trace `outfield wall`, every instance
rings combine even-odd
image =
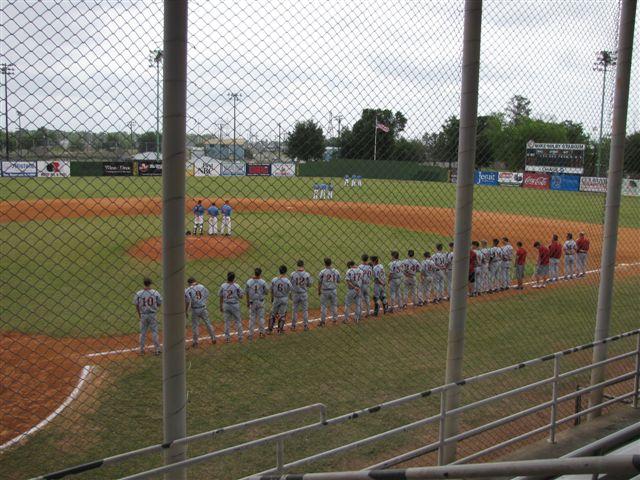
[[[339,159],[326,162],[311,162],[300,164],[298,175],[302,177],[343,177],[347,175],[361,175],[366,178],[381,179],[390,179],[446,182],[448,178],[448,170],[441,167],[430,166],[411,162],[362,160],[344,159]]]

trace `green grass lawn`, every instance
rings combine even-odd
[[[188,352],[189,433],[195,433],[318,401],[326,404],[332,416],[442,384],[446,344],[448,307],[429,307],[416,314],[396,315],[351,326],[312,331],[247,345],[234,345]],[[102,374],[106,380],[99,389],[84,399],[88,404],[75,406],[25,445],[0,456],[2,478],[23,478],[161,441],[161,363],[158,358],[148,357],[107,365]],[[588,341],[592,336],[598,287],[591,282],[577,282],[565,287],[511,297],[497,296],[490,302],[470,303],[467,330],[465,375],[471,375]],[[286,442],[287,462],[436,413],[437,401],[426,398],[406,408],[399,408],[326,429]],[[358,468],[428,442],[430,429],[421,429],[410,435],[404,435],[308,466],[314,470]],[[189,478],[237,478],[272,466],[275,457],[273,446],[226,457],[194,469]],[[616,283],[613,332],[637,328],[636,297],[640,283],[635,276]],[[315,415],[226,436],[190,448],[190,456],[315,420]],[[77,478],[112,478],[160,464],[157,456],[94,472]],[[483,392],[550,375],[549,364],[539,369],[525,369],[493,384],[482,385],[472,392]],[[526,406],[532,398],[509,402],[499,413],[489,408],[464,417],[467,425]],[[537,398],[548,398],[548,387]]]
[[[15,278],[30,288],[11,288],[4,291],[0,301],[4,320],[4,329],[55,336],[98,336],[137,332],[132,296],[140,287],[143,276],[152,276],[160,286],[161,262],[140,261],[128,255],[126,250],[140,239],[160,235],[160,218],[140,216],[83,219],[8,224],[0,232],[0,241],[11,253],[11,259],[0,275],[4,284],[9,286]],[[278,266],[285,263],[292,271],[298,258],[303,258],[314,278],[323,267],[324,256],[332,256],[338,268],[344,275],[348,258],[356,260],[362,252],[378,252],[386,262],[392,249],[433,249],[434,244],[445,239],[431,234],[312,215],[294,214],[257,213],[239,215],[234,218],[234,233],[250,241],[252,247],[239,258],[216,260],[212,259],[188,261],[187,274],[196,277],[212,291],[214,297],[211,312],[216,322],[220,321],[216,297],[218,288],[225,280],[227,271],[234,270],[242,286],[259,265],[268,281],[276,275]],[[310,308],[319,307],[317,295],[311,294]],[[341,299],[345,288],[343,283],[340,288]]]
[[[545,191],[505,187],[476,187],[474,197],[474,208],[478,210],[497,211],[544,217],[577,220],[592,223],[602,223],[605,195],[579,192]],[[70,178],[0,179],[0,199],[116,197],[161,196],[161,177],[72,177]],[[310,198],[314,178],[238,177],[188,177],[187,182],[187,195],[219,200],[226,196],[233,197],[266,198]],[[366,179],[363,188],[342,188],[341,179],[334,179],[337,200],[445,207],[455,207],[455,186],[445,183]],[[623,197],[619,225],[629,227],[640,227],[640,198]]]

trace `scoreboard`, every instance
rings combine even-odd
[[[528,141],[526,150],[525,171],[554,173],[583,174],[584,166],[585,144],[579,144],[537,143],[533,141]]]

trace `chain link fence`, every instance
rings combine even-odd
[[[446,358],[459,128],[463,2],[373,2],[189,2],[186,221],[187,290],[188,433],[196,433],[318,402],[337,415],[443,384]],[[162,402],[161,323],[161,253],[163,2],[5,1],[1,7],[3,116],[0,239],[2,243],[0,477],[23,478],[162,442]],[[474,249],[465,344],[465,377],[592,341],[596,314],[620,6],[617,1],[549,3],[497,1],[484,5],[473,224]],[[640,70],[632,69],[611,334],[638,328],[637,300],[640,284]],[[436,400],[426,399],[376,418],[318,431],[287,442],[287,453],[300,458],[439,412]],[[358,469],[431,442],[435,433],[427,428],[314,464],[314,469]],[[272,447],[259,447],[193,468],[192,477],[237,478],[272,467]],[[228,435],[188,448],[190,457],[301,424],[299,418]],[[550,373],[527,370],[464,392],[467,402],[536,380]],[[466,455],[546,422],[536,416],[484,435],[474,445],[460,444]],[[463,430],[548,397],[547,390],[461,419]],[[158,455],[88,473],[84,478],[114,478],[162,463]],[[549,273],[536,270],[554,234]],[[589,384],[584,381],[563,385],[564,393]],[[628,350],[633,339],[612,348],[612,353]],[[414,463],[423,465],[435,459],[425,456]]]

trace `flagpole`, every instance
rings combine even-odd
[[[377,114],[375,115],[374,126],[374,156],[373,160],[376,161],[377,153],[377,133],[378,129]]]

